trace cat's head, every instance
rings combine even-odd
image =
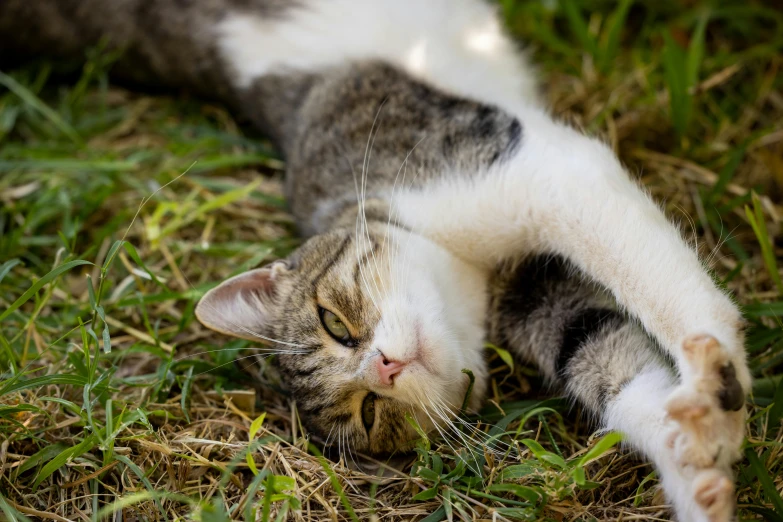
[[[416,436],[405,416],[409,412],[424,429],[432,429],[459,410],[470,379],[461,369],[470,368],[476,377],[471,406],[476,406],[485,392],[487,376],[482,347],[486,301],[483,275],[424,238],[396,227],[372,223],[358,233],[352,228],[337,229],[310,239],[289,257],[232,278],[207,293],[196,308],[197,319],[212,329],[272,346],[278,351],[277,364],[307,427],[326,441],[349,446],[351,450],[379,454],[405,449]]]

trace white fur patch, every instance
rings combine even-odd
[[[474,0],[329,0],[312,2],[301,7],[293,7],[280,19],[265,19],[257,15],[237,11],[228,15],[216,28],[222,53],[235,72],[237,87],[247,87],[255,79],[271,73],[287,70],[313,71],[354,61],[376,59],[386,61],[403,69],[412,75],[448,91],[490,103],[505,105],[522,101],[537,103],[536,82],[530,66],[504,32],[494,9],[486,2]]]

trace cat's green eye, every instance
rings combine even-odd
[[[377,397],[374,393],[369,393],[365,398],[362,404],[362,420],[365,427],[368,431],[372,428],[375,418],[375,401]]]
[[[326,309],[320,308],[320,313],[322,324],[329,334],[338,341],[348,346],[353,346],[353,341],[346,325],[332,312]]]

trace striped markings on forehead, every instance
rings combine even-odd
[[[367,315],[377,311],[376,305],[380,297],[390,290],[390,283],[386,276],[390,266],[388,238],[385,233],[368,233],[357,236],[351,233],[340,239],[339,244],[314,270],[314,275],[311,280],[311,289],[314,297],[321,306],[338,308],[332,312],[337,312],[353,323],[354,328],[365,330],[367,325],[363,324],[372,318]]]

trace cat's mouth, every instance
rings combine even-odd
[[[464,397],[467,387],[467,377],[463,374],[449,376],[426,365],[422,361],[418,360],[409,364],[406,368],[395,380],[394,384],[375,391],[378,395],[396,401],[415,410],[429,411],[432,416],[436,411],[444,415],[456,412]],[[437,418],[429,420],[436,422]],[[463,385],[461,377],[465,380]]]

